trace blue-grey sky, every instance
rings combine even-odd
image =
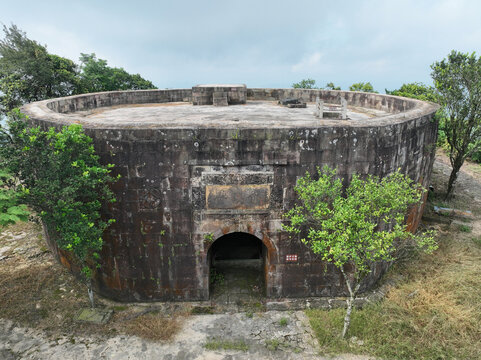
[[[477,0],[372,0],[342,1],[265,0],[219,1],[215,0],[147,1],[103,1],[99,0],[65,1],[3,1],[0,7],[0,22],[8,26],[13,23],[26,32],[28,37],[46,45],[50,52],[78,61],[79,53],[96,53],[98,57],[108,60],[110,66],[124,67],[128,72],[139,73],[160,88],[180,88],[202,83],[244,83],[249,87],[287,87],[304,78],[313,78],[321,86],[331,81],[345,89],[354,82],[370,81],[378,92],[398,88],[404,83],[417,81],[430,84],[430,64],[443,58],[453,49],[481,54],[481,1]]]

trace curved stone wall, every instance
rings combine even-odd
[[[317,260],[307,248],[289,238],[281,229],[281,214],[295,202],[294,184],[299,177],[325,164],[336,168],[346,182],[353,173],[386,175],[399,168],[417,182],[428,187],[435,151],[437,124],[431,119],[438,106],[420,101],[384,95],[351,92],[292,89],[247,89],[247,101],[277,100],[292,96],[313,102],[319,94],[325,102],[338,102],[340,95],[348,100],[348,105],[387,111],[386,115],[360,121],[319,121],[317,126],[304,126],[302,122],[276,127],[251,127],[247,124],[206,127],[165,125],[159,118],[159,126],[143,124],[135,120],[112,124],[106,122],[84,125],[86,133],[94,139],[94,144],[102,162],[115,164],[114,173],[123,176],[112,188],[118,200],[105,213],[118,221],[105,233],[101,267],[96,276],[97,289],[101,294],[121,301],[178,300],[209,299],[209,275],[208,252],[213,240],[232,232],[245,232],[257,236],[266,247],[266,292],[268,297],[338,296],[344,294],[343,282],[337,270]],[[191,101],[192,91],[184,89],[113,92],[82,95],[33,103],[22,108],[33,123],[45,126],[59,126],[83,120],[75,112],[120,105]],[[416,227],[421,215],[420,209],[414,209],[409,220]],[[381,265],[369,279],[368,286],[375,282],[382,272]],[[288,261],[286,255],[297,254],[297,261]]]

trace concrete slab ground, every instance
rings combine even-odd
[[[64,360],[105,359],[153,359],[186,360],[222,360],[273,359],[277,360],[298,359],[313,359],[322,360],[327,358],[318,355],[318,349],[304,313],[300,311],[292,312],[273,312],[254,314],[250,317],[243,313],[215,315],[203,315],[191,316],[184,324],[183,329],[171,343],[154,343],[133,336],[95,337],[72,337],[63,336],[50,338],[38,330],[16,327],[12,321],[0,319],[0,359],[60,359]],[[328,359],[349,360],[366,360],[370,357],[352,355],[342,355]],[[224,348],[229,346],[237,349],[228,350]]]
[[[110,107],[98,108],[92,110],[75,112],[64,116],[74,116],[82,123],[91,125],[106,124],[110,126],[121,125],[126,123],[134,125],[138,124],[144,127],[149,125],[184,127],[204,127],[219,126],[223,127],[234,126],[241,128],[250,128],[270,126],[317,126],[322,123],[334,123],[338,124],[355,120],[371,119],[379,116],[388,115],[386,111],[349,106],[347,114],[349,120],[333,120],[319,119],[314,115],[315,109],[315,103],[308,103],[306,108],[288,108],[278,104],[274,101],[248,101],[247,104],[226,107],[206,106],[195,106],[190,103],[178,102],[151,104],[123,105]]]

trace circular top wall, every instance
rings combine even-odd
[[[357,92],[333,91],[302,89],[247,89],[247,104],[223,107],[207,106],[192,106],[192,89],[175,89],[173,90],[149,90],[95,93],[41,101],[26,105],[22,110],[32,118],[58,124],[80,123],[86,128],[109,129],[201,128],[258,128],[269,127],[290,128],[327,126],[328,127],[369,127],[400,123],[434,113],[437,109],[437,105],[416,100],[385,95]],[[316,96],[326,103],[339,104],[340,98],[347,99],[349,120],[338,120],[320,119],[314,116]],[[284,98],[298,98],[308,103],[307,108],[287,108],[276,103]]]

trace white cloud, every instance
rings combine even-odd
[[[321,66],[321,59],[323,55],[321,52],[315,52],[311,54],[302,58],[299,62],[293,65],[292,64],[291,70],[294,72],[304,72],[315,71],[317,72],[319,67]]]

